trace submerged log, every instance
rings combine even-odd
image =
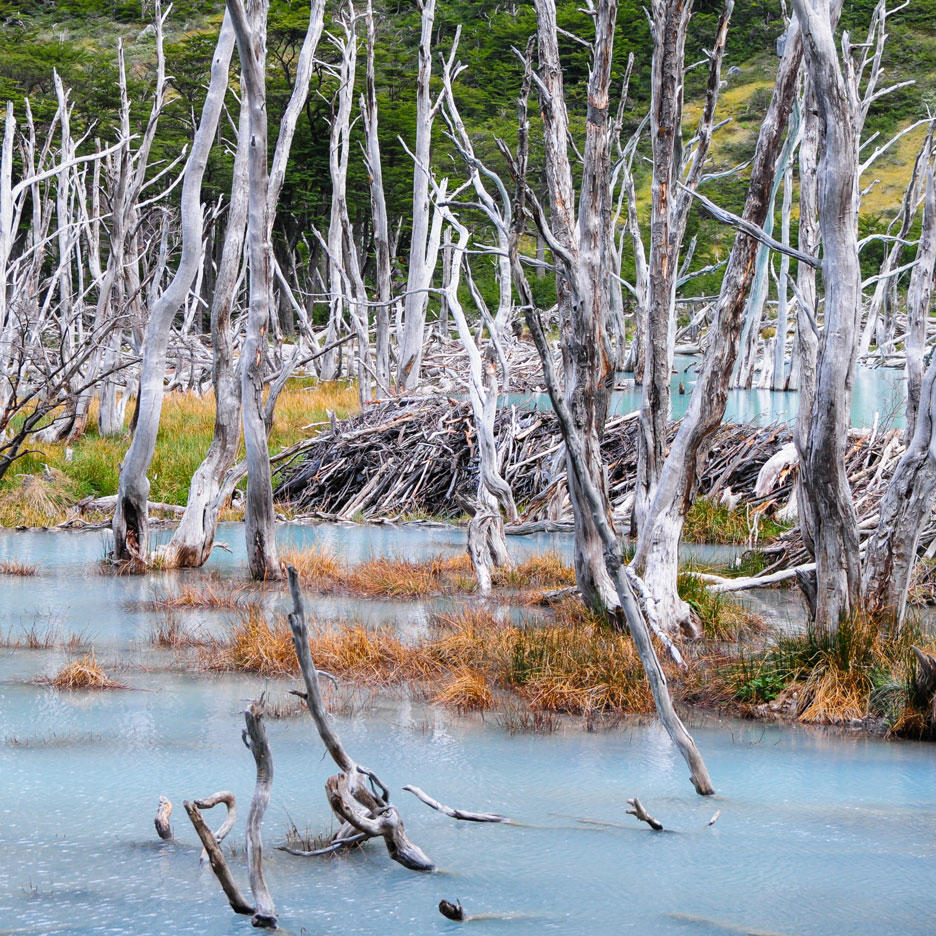
[[[173,808],[170,800],[164,796],[160,794],[158,807],[156,815],[154,819],[154,824],[159,838],[163,840],[172,840],[173,836],[170,823],[170,816]]]
[[[446,900],[441,900],[439,904],[439,912],[448,919],[455,921],[465,921],[465,916],[460,901],[456,901],[454,904]]]
[[[326,792],[330,805],[342,824],[333,841],[354,839],[355,843],[377,837],[383,838],[391,858],[411,870],[428,872],[435,870],[435,866],[422,850],[408,839],[400,813],[390,802],[388,789],[374,772],[356,763],[348,753],[331,725],[321,697],[318,680],[319,674],[312,660],[301,592],[297,572],[292,566],[287,566],[287,572],[293,607],[289,620],[298,662],[306,687],[304,698],[326,749],[342,772],[329,778],[326,783]]]
[[[627,800],[628,805],[632,808],[627,809],[626,813],[634,816],[639,820],[647,823],[654,831],[662,831],[664,827],[659,821],[649,814],[643,806],[638,798],[634,797]]]

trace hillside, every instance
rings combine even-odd
[[[116,102],[116,40],[124,42],[138,124],[148,115],[154,60],[150,5],[128,0],[68,0],[58,3],[30,0],[17,4],[0,1],[0,99],[13,99],[19,118],[27,95],[40,128],[54,113],[53,67],[61,74],[75,106],[72,129],[105,139],[112,137]],[[456,0],[438,4],[436,31],[439,54],[448,49],[458,24],[463,25],[458,57],[468,66],[458,83],[459,104],[480,156],[497,169],[503,168],[494,143],[495,135],[511,141],[516,135],[515,99],[521,75],[513,47],[522,48],[536,26],[532,4]],[[386,194],[392,224],[402,217],[401,257],[405,249],[413,166],[398,139],[413,140],[415,61],[420,19],[415,3],[379,3],[377,74]],[[716,168],[726,169],[749,158],[775,70],[774,44],[783,27],[777,3],[738,2],[730,33],[720,114],[731,121],[717,133],[712,154]],[[222,4],[175,3],[167,23],[167,70],[173,87],[154,151],[156,161],[172,159],[187,142],[205,81]],[[325,228],[329,209],[328,118],[336,81],[320,67],[295,140],[277,224],[277,237],[293,245],[314,227]],[[913,77],[917,82],[878,103],[869,118],[866,136],[878,131],[883,138],[922,116],[936,100],[936,4],[929,0],[912,4],[894,17],[885,59],[889,82]],[[270,120],[274,128],[289,91],[293,62],[304,32],[308,8],[301,0],[274,0],[271,9],[268,47]],[[620,5],[614,63],[615,85],[622,79],[628,54],[634,53],[635,65],[626,115],[625,135],[636,126],[648,106],[649,31],[641,3],[625,2]],[[877,183],[863,201],[864,225],[869,232],[883,228],[898,205],[923,129],[902,138],[873,168]],[[573,129],[582,129],[587,51],[570,37],[562,48]],[[688,234],[701,233],[695,263],[701,266],[725,254],[732,235],[696,212]],[[356,144],[351,159],[348,187],[351,219],[359,230],[367,231],[369,211],[365,169]],[[706,0],[696,3],[686,58],[698,62],[714,31],[720,4]],[[744,170],[708,184],[706,194],[726,207],[739,209],[746,187]],[[206,201],[226,192],[231,157],[217,146],[205,182]],[[575,1],[559,2],[560,26],[569,33],[587,37],[591,25]],[[686,127],[690,131],[704,92],[705,68],[696,68],[687,75]],[[459,173],[439,120],[433,159],[440,172]],[[874,5],[868,0],[847,4],[846,24],[860,37]],[[531,178],[542,178],[538,120],[532,122]],[[642,197],[649,200],[647,160],[637,166]],[[547,277],[534,283],[542,303],[550,305],[551,285]],[[487,269],[478,270],[482,290],[493,289]],[[327,58],[333,50],[323,38],[318,55]],[[699,285],[708,291],[718,286],[711,275]]]

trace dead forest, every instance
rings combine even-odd
[[[861,616],[888,634],[904,626],[910,590],[936,556],[936,365],[931,324],[936,255],[936,118],[921,99],[915,119],[883,133],[868,122],[914,79],[886,69],[889,30],[913,2],[878,1],[857,34],[842,26],[843,0],[792,0],[773,48],[752,150],[738,162],[724,145],[734,0],[717,3],[701,61],[686,60],[696,23],[692,0],[650,0],[648,45],[622,58],[618,0],[586,0],[587,33],[573,35],[561,25],[555,0],[529,0],[536,28],[510,48],[518,81],[499,111],[502,134],[478,134],[462,54],[467,26],[440,27],[443,0],[414,0],[420,28],[413,66],[412,131],[389,161],[381,121],[383,58],[391,17],[372,0],[310,0],[288,74],[288,96],[271,104],[269,83],[282,65],[268,49],[269,0],[229,0],[210,23],[211,62],[191,109],[185,146],[167,157],[160,144],[174,90],[164,48],[174,9],[155,0],[146,39],[153,44],[152,78],[140,102],[122,40],[115,44],[119,106],[114,133],[75,123],[75,93],[54,73],[54,112],[39,119],[28,100],[6,102],[0,158],[0,481],[45,445],[73,444],[93,427],[101,438],[129,438],[112,502],[112,565],[131,574],[202,567],[212,554],[223,513],[239,497],[250,578],[289,586],[289,623],[303,689],[297,692],[337,770],[325,790],[338,829],[324,846],[292,853],[318,856],[382,838],[391,859],[413,871],[435,871],[435,864],[411,839],[382,779],[351,758],[327,712],[311,653],[299,573],[277,551],[277,519],[287,508],[293,521],[389,522],[413,514],[461,524],[480,601],[511,559],[506,536],[560,530],[574,535],[575,594],[633,643],[657,713],[701,796],[716,791],[701,754],[675,707],[668,677],[702,633],[679,589],[679,549],[687,516],[700,497],[743,513],[753,548],[767,523],[781,527],[759,570],[741,577],[697,576],[713,594],[778,584],[801,590],[812,625],[833,634]],[[232,792],[184,804],[232,909],[272,929],[278,918],[264,875],[261,827],[274,777],[262,698],[248,707],[243,738],[257,765],[246,853],[252,898],[240,893],[220,844],[237,815]],[[182,504],[153,504],[152,469],[165,401],[181,391],[213,402],[213,436]],[[316,130],[327,143],[327,176],[317,180],[327,224],[281,236],[296,137],[314,102],[328,113]],[[277,453],[269,443],[284,389],[333,381],[354,387],[360,412],[306,427],[308,437]],[[898,368],[906,380],[901,425],[852,426],[851,411],[857,368]],[[754,427],[724,420],[729,394],[740,387],[796,395],[796,420]],[[914,154],[898,200],[874,230],[863,220],[881,165],[911,138]],[[510,823],[505,816],[446,807],[416,786],[404,787],[419,800],[455,821]],[[384,179],[406,156],[407,209],[394,215]],[[207,196],[207,176],[219,152],[231,165],[221,197]],[[152,542],[155,510],[169,507],[176,521],[166,542]],[[720,204],[718,183],[730,177],[744,190],[741,206]],[[626,385],[640,396],[632,412],[613,411],[614,394]],[[687,390],[673,366],[676,354],[692,355],[694,382]],[[224,802],[230,821],[213,833],[201,812]],[[161,799],[156,831],[168,840],[172,804]],[[656,830],[662,827],[635,798],[627,812]],[[713,230],[725,248],[716,260],[700,241]],[[672,419],[673,393],[687,396],[684,416]],[[936,672],[933,656],[918,649],[920,671]],[[462,906],[445,902],[444,916],[462,920]]]

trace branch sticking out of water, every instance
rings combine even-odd
[[[661,823],[647,812],[637,797],[628,799],[628,805],[632,808],[626,809],[627,814],[633,815],[639,820],[647,823],[654,831],[662,831],[664,827]]]

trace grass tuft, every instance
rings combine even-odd
[[[698,497],[693,503],[686,515],[683,530],[684,542],[745,545],[753,546],[757,543],[767,543],[779,537],[787,528],[755,508],[741,507],[729,511],[727,505],[718,503],[706,497]]]
[[[15,576],[29,577],[37,575],[38,570],[37,566],[15,560],[4,560],[0,562],[0,574]]]
[[[49,681],[51,686],[60,690],[115,689],[127,687],[123,684],[109,678],[96,661],[94,654],[90,653],[67,665]]]

